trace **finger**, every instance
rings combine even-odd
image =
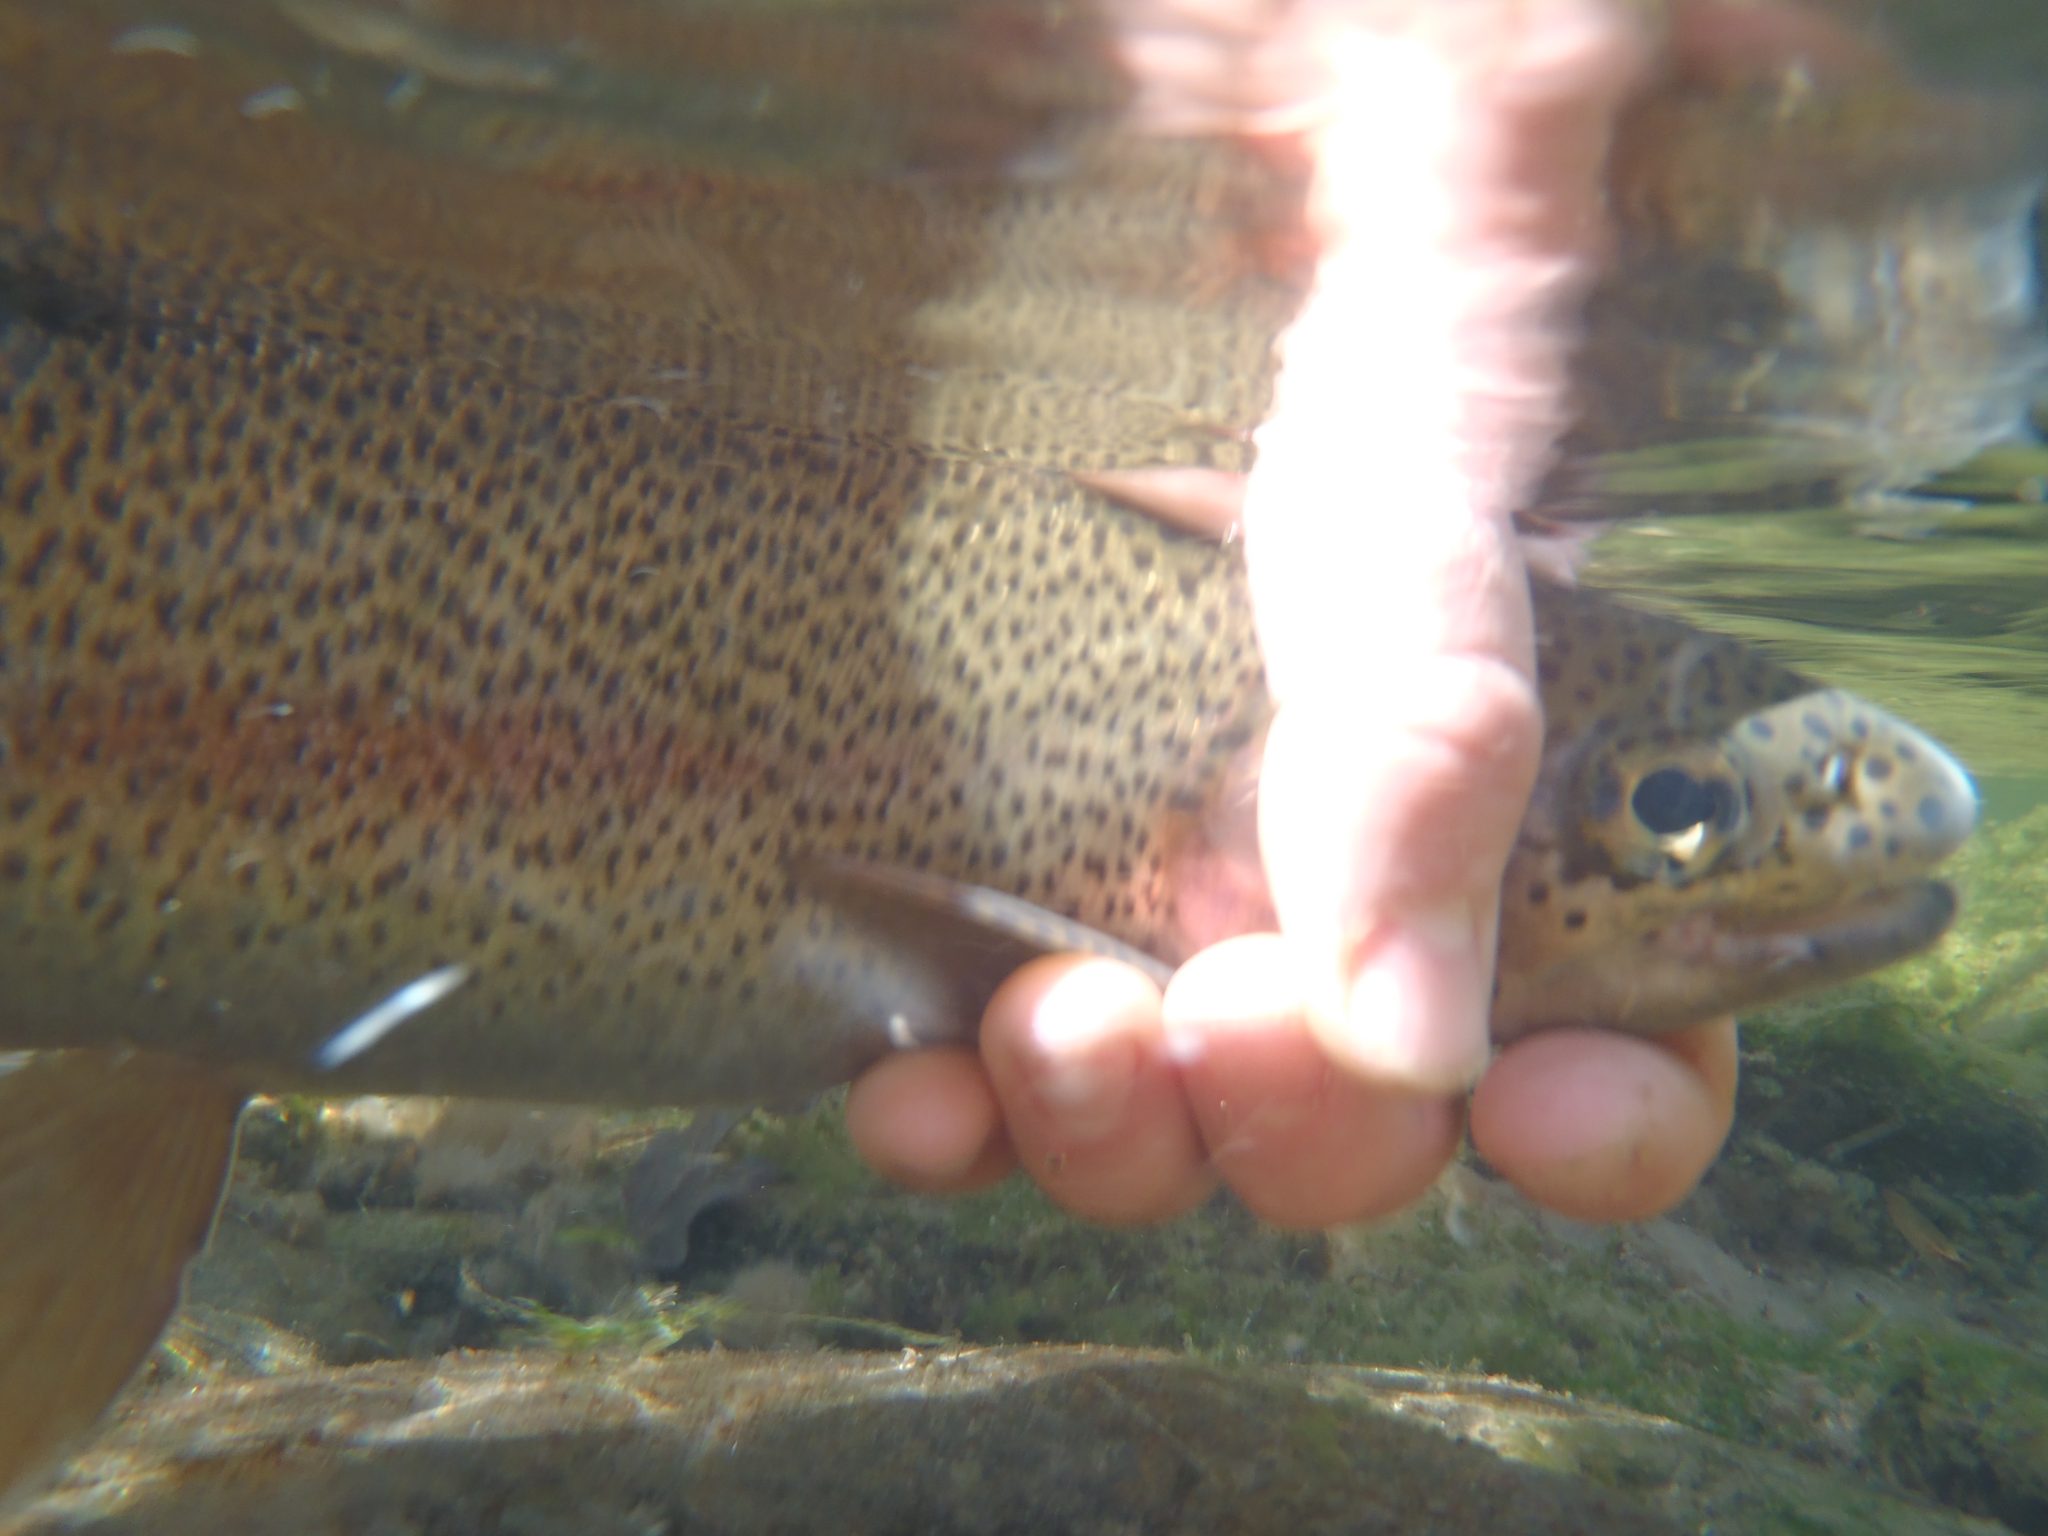
[[[1294,965],[1285,941],[1274,935],[1252,935],[1215,945],[1190,960],[1172,980],[1162,1006],[1171,1053],[1181,1069],[1182,1086],[1216,1170],[1254,1214],[1275,1225],[1303,1229],[1322,1228],[1390,1213],[1421,1197],[1455,1153],[1462,1133],[1462,1112],[1456,1099],[1388,1090],[1334,1069],[1302,1018]]]
[[[933,1049],[890,1055],[859,1077],[849,1090],[844,1121],[857,1153],[881,1176],[924,1193],[965,1193],[995,1183],[1015,1168],[1015,1158],[1003,1128],[1000,1109],[977,1053],[966,1049]]]
[[[1319,135],[1314,197],[1326,244],[1309,304],[1285,339],[1273,417],[1261,431],[1245,507],[1247,556],[1262,651],[1280,708],[1261,775],[1261,839],[1281,926],[1300,948],[1310,1020],[1327,1050],[1352,1070],[1422,1091],[1447,1091],[1472,1082],[1485,1063],[1497,885],[1529,792],[1541,738],[1526,587],[1507,516],[1531,484],[1563,419],[1568,307],[1590,278],[1597,250],[1600,177],[1608,128],[1641,63],[1635,32],[1596,0],[1542,0],[1541,4],[1445,9],[1499,23],[1474,37],[1359,32],[1332,46],[1343,109]],[[1345,495],[1369,464],[1374,500]]]
[[[1411,666],[1399,684],[1384,685],[1365,716],[1289,709],[1275,719],[1261,767],[1260,840],[1281,921],[1303,966],[1309,1022],[1326,1050],[1349,1071],[1412,1091],[1446,1093],[1463,1090],[1485,1063],[1499,884],[1529,790],[1541,734],[1540,711],[1527,681],[1509,668],[1478,658],[1440,657]]]
[[[1471,1105],[1471,1135],[1479,1153],[1532,1201],[1575,1219],[1602,1222],[1641,1219],[1671,1209],[1691,1191],[1717,1154],[1732,1124],[1738,1065],[1734,1021],[1722,1020],[1651,1039],[1583,1031],[1561,1031],[1533,1036],[1506,1049],[1478,1087]]]
[[[1216,1183],[1164,1046],[1158,987],[1135,969],[1100,959],[1064,955],[1026,965],[1004,984],[984,1014],[982,1056],[1020,1164],[1054,1201],[1077,1215],[1105,1222],[1161,1221],[1192,1208],[1211,1193]]]
[[[1322,41],[1330,29],[1327,5],[1247,3],[1243,0],[1105,0],[1103,10],[1111,26],[1114,54],[1134,88],[1128,116],[1143,131],[1167,135],[1237,135],[1284,132],[1327,114],[1331,83]]]

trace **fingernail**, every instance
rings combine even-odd
[[[1075,969],[1046,992],[1031,1020],[1031,1039],[1034,1049],[1029,1074],[1033,1093],[1064,1135],[1077,1141],[1093,1140],[1116,1129],[1130,1100],[1137,1077],[1140,1049],[1130,1030],[1133,1011],[1149,1004],[1142,980],[1111,966],[1088,965]]]
[[[1491,957],[1480,948],[1492,925],[1481,921],[1470,904],[1458,903],[1408,912],[1367,947],[1344,1000],[1343,1039],[1331,1043],[1348,1056],[1355,1070],[1428,1093],[1462,1092],[1478,1079],[1488,1060]]]

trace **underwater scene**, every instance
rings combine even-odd
[[[947,1197],[898,1187],[855,1151],[845,1084],[903,1046],[959,1044],[1018,965],[1076,948],[1164,975],[1209,939],[1178,879],[1227,844],[1243,759],[1271,716],[1235,530],[1173,524],[1121,471],[1236,485],[1275,390],[1275,345],[1311,289],[1307,171],[1269,139],[1139,126],[1115,0],[0,0],[0,1536],[135,1532],[1959,1533],[2048,1532],[2048,12],[1995,0],[1639,0],[1632,11],[1696,51],[1624,111],[1604,175],[1612,239],[1583,311],[1561,443],[1519,521],[1531,552],[1546,751],[1505,885],[1492,1031],[1507,1052],[1563,1023],[1652,1036],[1740,1014],[1733,1131],[1697,1187],[1665,1216],[1597,1224],[1546,1211],[1467,1145],[1420,1199],[1375,1221],[1285,1229],[1224,1189],[1153,1224],[1083,1220],[1018,1173]],[[1772,67],[1738,68],[1700,41],[1761,36]]]

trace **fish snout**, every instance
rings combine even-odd
[[[1777,783],[1787,802],[1784,832],[1787,848],[1808,850],[1848,876],[1889,887],[1933,869],[1961,846],[1977,824],[1978,798],[1971,776],[1945,748],[1916,727],[1842,690],[1824,690],[1793,699],[1767,713],[1780,740],[1796,743],[1796,761]]]

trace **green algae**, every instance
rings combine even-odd
[[[1262,1228],[1226,1198],[1154,1234],[1107,1231],[1053,1213],[1028,1189],[1009,1187],[947,1204],[877,1190],[863,1209],[836,1195],[814,1207],[801,1187],[777,1202],[776,1220],[798,1255],[839,1267],[841,1291],[884,1303],[901,1297],[923,1326],[951,1329],[972,1342],[1083,1341],[1181,1349],[1210,1359],[1306,1359],[1488,1372],[1534,1380],[1743,1437],[1773,1434],[1786,1374],[1835,1372],[1868,1383],[1858,1355],[1847,1372],[1836,1337],[1799,1338],[1730,1319],[1710,1305],[1672,1293],[1657,1273],[1631,1262],[1626,1230],[1559,1243],[1542,1223],[1508,1212],[1468,1247],[1454,1240],[1436,1215],[1425,1215],[1359,1234],[1306,1238]],[[841,1134],[830,1116],[776,1126],[773,1140],[801,1136],[829,1143]]]
[[[2040,917],[2048,908],[2048,806],[2009,823],[1987,827],[1956,861],[1955,879],[1965,899],[1956,929],[1936,951],[1862,982],[1782,1006],[1754,1022],[1748,1035],[1756,1066],[1750,1085],[1772,1084],[1779,1095],[1774,1104],[1753,1091],[1744,1098],[1745,1124],[1804,1154],[1846,1162],[1884,1184],[1920,1179],[1969,1201],[1997,1200],[2007,1218],[2034,1220],[2048,1176],[2048,941]]]

